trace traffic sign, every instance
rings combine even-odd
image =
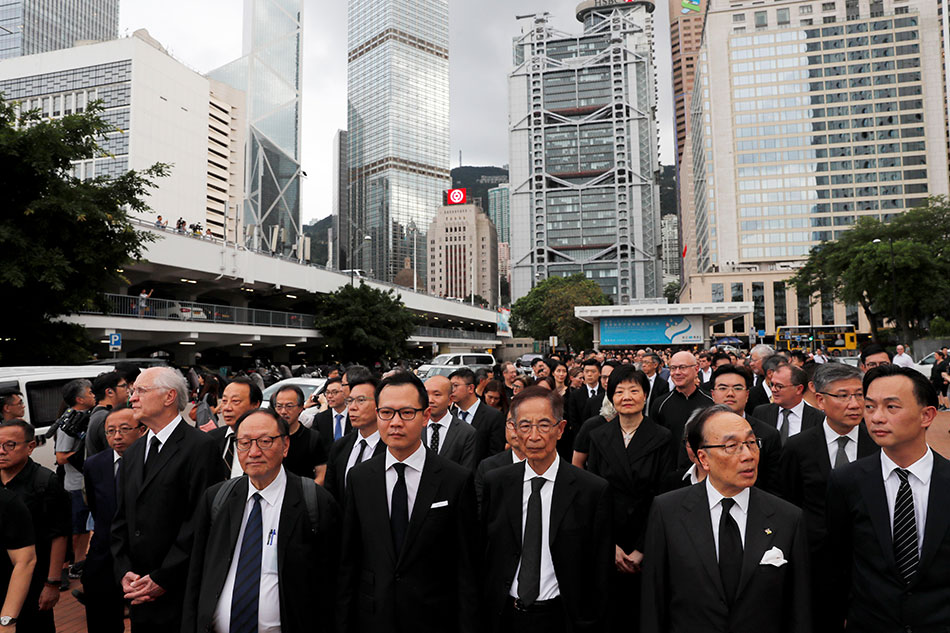
[[[122,345],[122,338],[121,333],[110,333],[109,336],[109,351],[114,352],[121,351]]]

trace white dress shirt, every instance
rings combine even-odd
[[[372,434],[365,438],[357,431],[356,439],[348,457],[344,480],[345,484],[349,471],[357,464],[356,460],[360,450],[360,442],[365,439],[367,446],[363,452],[361,463],[366,461],[372,457],[376,449],[376,445],[380,440],[380,435],[378,429]]]
[[[700,370],[699,375],[701,382],[705,383],[710,381],[713,372],[712,368],[705,370]]]
[[[835,464],[835,460],[838,450],[838,438],[843,437],[831,428],[826,419],[822,424],[831,466],[834,468]],[[857,446],[859,434],[859,425],[856,425],[844,436],[850,438],[845,447],[845,452],[850,463],[857,459]]]
[[[444,445],[447,434],[452,418],[451,414],[446,411],[440,419],[436,420],[432,418],[428,421],[424,437],[426,438],[426,446],[431,449],[433,430],[433,426],[439,426],[439,452],[441,452]]]
[[[928,448],[924,456],[906,469],[911,473],[908,480],[913,498],[915,517],[917,527],[918,555],[920,555],[923,542],[927,516],[930,484],[934,461],[932,449]],[[900,481],[898,476],[894,471],[899,468],[882,450],[880,455],[890,523],[893,531],[894,511]]]
[[[278,530],[281,510],[286,488],[287,476],[282,466],[277,476],[264,490],[257,490],[249,480],[246,500],[241,522],[241,528],[236,542],[231,564],[214,613],[213,628],[216,633],[228,633],[230,626],[230,614],[233,589],[246,525],[253,503],[252,498],[255,493],[262,495],[261,512],[263,535],[258,616],[258,633],[280,633],[281,629],[279,593],[278,560]]]
[[[801,431],[805,401],[801,400],[796,406],[790,409],[791,413],[788,418],[789,427],[787,436],[791,437],[797,434]],[[776,428],[780,431],[784,421],[784,412],[785,408],[780,406],[778,412]]]
[[[408,499],[408,513],[411,518],[426,457],[425,447],[421,443],[414,453],[401,462],[395,458],[389,450],[386,451],[386,479],[387,501],[391,516],[393,490],[398,479],[398,475],[393,467],[395,463],[404,463],[407,467],[404,472]]]
[[[525,463],[522,497],[522,538],[524,538],[524,528],[527,516],[528,505],[532,489],[531,480],[539,475],[547,481],[540,490],[541,502],[542,532],[541,536],[540,591],[537,600],[542,601],[552,599],[560,595],[559,587],[554,568],[549,544],[550,520],[553,491],[560,460],[559,456],[555,458],[551,466],[542,474],[535,473],[529,463]],[[519,560],[509,594],[511,597],[518,598],[518,577],[521,564]]]
[[[512,449],[511,453],[513,461],[513,465],[521,462],[524,461],[524,458],[519,458],[516,453]]]
[[[772,401],[773,395],[771,388],[767,381],[761,380],[762,387],[766,394],[770,402]]]
[[[161,443],[158,449],[159,454],[165,446],[168,440],[179,424],[183,421],[181,415],[178,415],[158,433],[154,433],[151,429],[147,432],[145,457],[143,463],[148,460],[148,454],[151,447],[151,441],[153,437],[157,437]]]
[[[909,355],[905,353],[901,353],[903,354],[898,354],[893,357],[892,364],[904,367],[912,367],[914,364],[913,358]]]
[[[463,409],[457,405],[458,411],[466,411],[468,415],[464,416],[464,421],[471,425],[475,414],[480,404],[480,401],[477,397],[472,405],[469,409]],[[459,415],[460,419],[463,417]]]
[[[683,481],[689,481],[690,485],[694,485],[701,481],[698,477],[697,472],[697,468],[695,464],[692,464],[689,469],[685,472],[682,478]]]
[[[709,505],[712,528],[718,560],[719,542],[719,526],[722,510],[721,502],[724,497],[712,484],[708,475],[706,481],[706,488]],[[730,510],[730,515],[737,524],[744,548],[746,528],[749,507],[750,489],[746,488],[732,498],[736,501]]]

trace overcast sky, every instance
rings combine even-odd
[[[531,20],[516,20],[516,15],[549,11],[553,27],[574,34],[582,30],[574,11],[578,3],[573,0],[480,0],[472,2],[450,0],[450,31],[451,167],[459,166],[459,150],[465,165],[504,165],[509,162],[507,140],[507,76],[512,66],[512,41]],[[335,131],[346,127],[346,0],[327,0],[319,2],[306,1],[304,35],[302,166],[307,173],[302,194],[304,220],[308,222],[329,215],[331,208],[332,139]],[[241,55],[243,0],[121,0],[120,35],[126,35],[144,27],[179,60],[199,72],[207,72]],[[660,162],[672,165],[674,143],[672,121],[668,11],[662,2],[654,13],[659,100]]]

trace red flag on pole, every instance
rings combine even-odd
[[[685,243],[683,249],[682,253],[682,257],[685,258],[687,251],[687,246]]]

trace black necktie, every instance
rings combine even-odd
[[[895,559],[899,570],[905,582],[909,584],[917,571],[918,561],[918,549],[917,530],[913,496],[908,479],[908,471],[904,469],[895,469],[900,481],[895,503],[893,529],[893,543]]]
[[[730,510],[735,503],[734,499],[724,497],[721,501],[721,514],[719,524],[719,561],[720,573],[727,600],[730,605],[734,602],[741,574],[743,550],[741,538],[737,523],[731,516]]]
[[[528,606],[532,605],[538,598],[540,591],[540,578],[542,535],[542,523],[541,490],[546,481],[543,477],[534,477],[531,481],[531,492],[528,503],[524,526],[524,530],[520,569],[518,573],[518,595],[520,600]]]
[[[440,430],[440,426],[441,425],[437,424],[430,425],[431,432],[430,449],[438,455],[440,440],[439,434]]]
[[[229,472],[232,468],[233,463],[235,442],[236,438],[236,434],[229,434],[227,441],[227,447],[225,452],[224,459],[227,468]],[[230,477],[230,473],[228,476]]]
[[[792,412],[790,409],[782,409],[781,414],[782,412],[783,420],[782,425],[780,429],[780,441],[783,446],[788,439],[789,435],[789,418]]]
[[[458,411],[458,415],[463,422],[467,422],[468,411],[466,411],[459,409]]]
[[[118,491],[120,484],[120,475],[121,463],[122,459],[120,456],[114,463],[114,482],[115,490]]]
[[[259,492],[252,496],[253,502],[245,527],[232,592],[229,633],[258,633],[258,622],[263,536],[261,498]]]
[[[392,491],[391,512],[391,531],[396,554],[398,558],[404,542],[409,521],[408,494],[405,477],[406,464],[397,463],[393,465],[397,475],[397,480]]]
[[[157,460],[158,455],[162,442],[154,435],[149,442],[149,448],[145,463],[144,472],[147,476]]]
[[[363,459],[364,452],[368,445],[365,439],[361,439],[359,443],[359,450],[355,461],[354,466],[362,463]]]

